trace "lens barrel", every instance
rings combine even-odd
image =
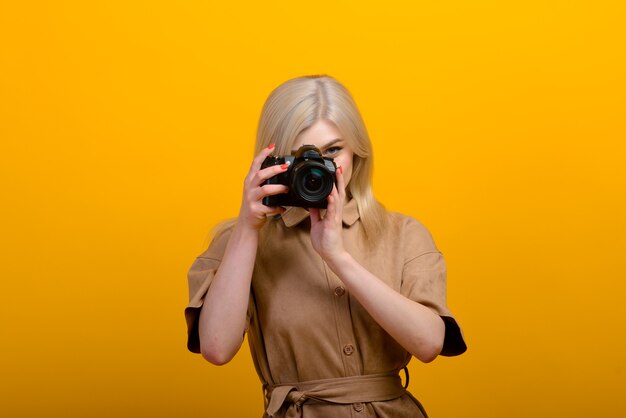
[[[315,203],[325,200],[331,192],[334,184],[334,177],[324,165],[315,161],[304,161],[295,166],[291,181],[291,191],[304,201]]]

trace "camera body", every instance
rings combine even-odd
[[[274,165],[289,164],[288,170],[266,180],[263,184],[279,184],[288,186],[290,190],[286,193],[264,197],[262,203],[267,206],[293,206],[311,208],[327,208],[327,199],[336,183],[336,166],[332,158],[323,157],[319,149],[312,145],[302,145],[293,155],[281,156],[269,155],[262,164],[261,169]]]

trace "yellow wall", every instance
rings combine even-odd
[[[626,417],[626,266],[624,262],[626,198],[626,9],[623,1],[455,1],[447,2],[385,2],[377,7],[359,2],[174,2],[170,1],[36,2],[3,1],[0,7],[0,86],[1,282],[0,415],[10,417],[184,417],[261,416],[261,392],[246,346],[228,366],[215,367],[186,351],[183,312],[187,299],[186,273],[212,225],[237,214],[242,179],[249,164],[258,115],[268,93],[283,80],[303,74],[328,73],[338,78],[354,93],[373,139],[376,154],[375,191],[388,208],[415,216],[430,228],[449,265],[449,304],[463,326],[470,349],[464,356],[411,365],[411,388],[433,417]]]

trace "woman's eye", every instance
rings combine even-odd
[[[331,156],[337,154],[341,149],[341,147],[330,147],[325,151],[325,155]]]

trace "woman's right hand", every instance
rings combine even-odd
[[[254,159],[248,174],[244,182],[244,187],[242,203],[240,210],[238,222],[239,226],[249,228],[255,230],[259,230],[265,223],[267,219],[267,215],[282,213],[286,210],[281,207],[270,207],[266,206],[262,203],[262,199],[267,196],[274,195],[287,192],[289,188],[285,185],[274,184],[268,185],[261,185],[264,181],[289,169],[287,164],[272,166],[261,169],[261,166],[266,157],[270,155],[274,149],[274,143],[262,150]]]

